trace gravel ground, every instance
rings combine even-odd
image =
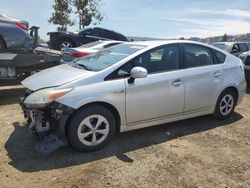
[[[23,119],[21,110],[18,104],[18,96],[22,94],[23,88],[19,86],[12,86],[8,87],[0,87],[0,183],[1,187],[96,187],[94,188],[103,187],[250,187],[250,90],[241,105],[236,108],[236,111],[230,119],[222,121],[215,120],[209,116],[201,117],[134,131],[117,135],[114,139],[111,144],[104,149],[96,152],[88,153],[77,153],[68,147],[62,148],[52,154],[45,156],[41,156],[35,152],[34,147],[37,140],[23,125]]]

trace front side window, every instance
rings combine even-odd
[[[93,31],[93,29],[91,28],[87,29],[85,29],[80,31],[79,34],[84,35],[92,35]]]
[[[112,73],[109,77],[111,79],[126,77],[130,76],[130,70],[134,67],[142,67],[146,69],[147,69],[148,73],[153,73],[171,71],[176,70],[180,68],[180,54],[179,45],[170,45],[152,50],[149,51],[144,53],[133,59]]]
[[[212,65],[213,63],[213,55],[209,49],[205,47],[199,45],[189,44],[184,44],[183,47],[184,51],[185,63],[186,68],[198,67],[203,66]]]
[[[135,66],[139,66],[143,67],[147,69],[148,73],[152,73],[169,71],[179,69],[180,65],[180,57],[179,46],[177,45],[170,45],[168,46],[162,47],[143,54],[136,60],[135,61]]]

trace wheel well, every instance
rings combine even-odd
[[[236,87],[231,86],[229,87],[228,87],[224,90],[228,89],[234,92],[236,99],[236,105],[238,100],[239,94],[239,93]]]
[[[120,132],[120,123],[121,125],[120,115],[117,109],[112,105],[108,103],[104,102],[92,102],[94,103],[89,103],[82,106],[76,110],[75,110],[73,114],[71,114],[66,123],[65,130],[65,134],[68,139],[68,130],[70,122],[75,114],[79,111],[90,106],[95,105],[101,105],[108,109],[114,116],[116,121],[116,131],[117,133]]]

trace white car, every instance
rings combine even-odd
[[[240,59],[215,47],[198,42],[173,40],[169,41],[155,41],[123,43],[98,52],[96,54],[87,56],[77,61],[48,69],[26,78],[22,83],[27,89],[22,104],[25,116],[30,127],[35,130],[38,135],[55,135],[60,139],[66,141],[75,149],[79,151],[90,151],[100,149],[110,141],[115,133],[127,131],[166,123],[209,114],[213,114],[216,118],[223,119],[228,118],[232,113],[236,105],[240,104],[246,91],[246,84],[243,65]]]
[[[75,48],[67,48],[62,51],[62,58],[61,62],[63,63],[67,63],[74,60],[85,56],[88,55],[95,53],[103,49],[119,44],[124,43],[121,41],[108,40],[106,41],[97,41],[93,42],[83,45],[80,46]]]

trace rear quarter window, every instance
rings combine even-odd
[[[214,50],[212,50],[218,63],[221,64],[223,64],[225,62],[226,56],[226,55],[218,51],[213,49]]]

